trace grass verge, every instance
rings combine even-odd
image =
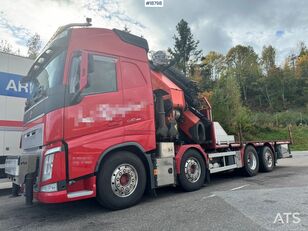
[[[245,140],[287,140],[289,139],[289,135],[288,128],[256,128],[246,133],[244,133],[244,136]],[[308,150],[308,126],[292,126],[291,129],[292,134],[294,143],[291,147],[291,150],[297,151],[301,151]]]

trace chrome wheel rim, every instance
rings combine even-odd
[[[192,157],[191,157],[187,159],[185,163],[185,175],[187,179],[190,183],[194,183],[198,181],[201,175],[201,166],[199,162],[196,158]]]
[[[247,158],[248,165],[251,170],[255,170],[257,166],[257,162],[256,157],[254,154],[255,153],[250,152],[249,154],[248,152],[248,160]]]
[[[132,165],[126,163],[118,166],[113,172],[111,178],[111,186],[113,193],[119,197],[127,197],[131,195],[136,189],[138,184],[138,174],[136,170]]]
[[[265,154],[265,159],[267,166],[267,167],[271,168],[273,164],[273,158],[271,152],[267,151]]]

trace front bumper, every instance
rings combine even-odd
[[[28,152],[21,154],[23,155],[8,158],[6,165],[6,172],[11,180],[16,184],[25,186],[26,203],[31,204],[33,198],[42,203],[60,203],[90,198],[96,196],[96,177],[94,176],[89,177],[68,183],[68,181],[65,177],[65,153],[60,149],[55,152],[54,153],[55,147],[45,150],[44,156],[41,149],[36,152],[28,153]],[[51,152],[52,149],[53,153],[49,153],[48,155],[54,155],[53,163],[51,165],[53,170],[51,174],[51,178],[43,181],[41,179],[45,166],[44,164],[46,153]]]
[[[34,192],[34,198],[40,202],[43,203],[61,203],[79,200],[91,198],[96,196],[96,191],[94,186],[93,190],[84,190],[76,192],[71,192],[71,193],[66,190],[59,191],[53,192]]]
[[[72,184],[70,184],[65,181],[57,182],[57,191],[50,192],[46,191],[42,191],[44,186],[41,186],[39,190],[35,190],[34,193],[34,198],[40,202],[43,203],[60,203],[73,201],[91,198],[96,196],[96,176],[91,176],[91,177],[83,179],[80,180]]]
[[[40,202],[45,203],[60,203],[67,202],[68,200],[67,194],[67,190],[62,190],[64,191],[50,192],[34,192],[34,198]]]

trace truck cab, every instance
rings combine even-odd
[[[94,28],[70,28],[55,36],[35,62],[24,81],[30,81],[31,89],[31,95],[26,104],[24,118],[24,129],[21,139],[21,144],[28,167],[39,173],[36,181],[37,197],[44,203],[46,192],[57,190],[68,182],[73,182],[77,179],[85,179],[80,182],[66,186],[70,188],[84,188],[84,184],[88,184],[90,189],[94,181],[94,173],[98,167],[103,152],[118,145],[128,144],[133,147],[136,143],[144,152],[155,149],[155,130],[153,98],[147,54],[148,49],[146,40],[117,30],[113,30]],[[21,181],[15,180],[16,184],[21,184],[23,180],[21,176]],[[93,192],[88,196],[93,196],[97,192]],[[63,195],[63,190],[58,192]],[[47,199],[49,203],[53,199]]]

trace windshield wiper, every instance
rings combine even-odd
[[[47,91],[43,86],[39,86],[35,91],[31,97],[32,98],[29,98],[26,102],[25,110],[26,110],[32,106],[43,98],[45,98],[47,95]]]

